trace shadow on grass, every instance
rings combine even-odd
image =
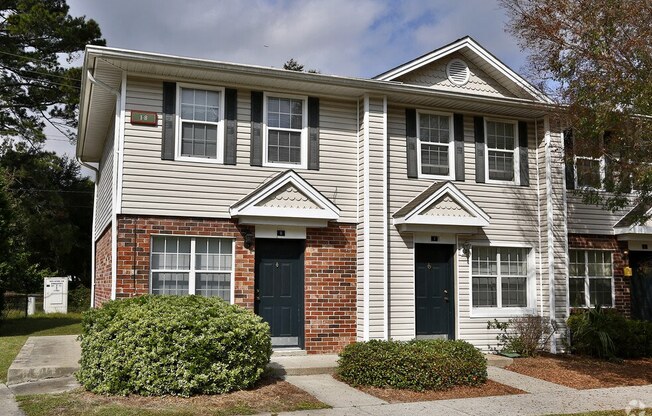
[[[9,318],[0,322],[0,337],[42,335],[72,335],[81,333],[81,314],[75,313],[67,314],[37,315],[24,318]]]

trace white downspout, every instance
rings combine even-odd
[[[83,162],[80,157],[76,157],[77,162],[81,165],[93,171],[94,175],[93,181],[94,185],[93,198],[93,209],[91,231],[91,279],[91,308],[95,307],[95,269],[96,263],[95,259],[96,229],[96,206],[95,206],[97,198],[97,184],[99,176],[99,170],[93,166]]]

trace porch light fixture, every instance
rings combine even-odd
[[[254,238],[255,238],[254,234],[248,231],[244,234],[244,246],[246,249],[250,249],[253,246],[254,242]]]
[[[467,241],[465,241],[462,245],[462,250],[463,254],[467,259],[470,257],[471,249],[471,243]]]

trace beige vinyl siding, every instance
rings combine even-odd
[[[475,244],[486,244],[490,241],[492,246],[528,246],[538,254],[538,207],[536,175],[536,145],[534,122],[528,122],[528,142],[530,187],[475,183],[475,152],[473,122],[473,114],[464,114],[465,160],[465,182],[453,182],[457,187],[490,216],[490,225],[482,230],[483,234],[461,236],[459,242],[468,240]],[[390,297],[391,301],[390,338],[412,338],[415,332],[414,309],[414,273],[413,236],[409,233],[399,233],[393,225],[390,229]],[[390,216],[434,182],[431,180],[407,178],[405,135],[405,107],[390,106],[388,112],[390,156],[389,185]],[[457,251],[457,319],[459,330],[458,337],[469,341],[478,347],[486,349],[488,343],[495,343],[495,335],[486,330],[487,318],[470,318],[470,277],[468,260]]]
[[[113,175],[114,145],[114,124],[113,123],[107,133],[102,157],[99,165],[96,189],[95,214],[95,221],[94,228],[96,237],[99,238],[106,227],[110,224],[112,216]]]
[[[162,113],[162,82],[129,77],[127,84],[122,207],[124,214],[229,218],[228,208],[284,168],[250,167],[250,90],[238,89],[237,166],[229,166],[207,162],[175,161],[161,160],[161,140],[162,130],[160,116],[158,126],[140,126],[129,123],[130,112],[134,109]],[[320,171],[296,169],[299,174],[341,209],[340,222],[356,222],[356,153],[356,102],[320,99]]]
[[[573,190],[567,191],[568,209],[568,233],[589,234],[613,235],[614,231],[613,227],[629,210],[629,208],[613,212],[599,205],[587,204],[582,201],[581,195],[576,194]]]
[[[474,94],[501,97],[516,97],[510,91],[501,85],[493,78],[488,75],[461,54],[455,53],[446,58],[410,72],[396,79],[406,84],[416,85],[434,88],[442,90],[458,91],[462,91]],[[469,80],[466,84],[461,86],[454,84],[448,80],[446,69],[448,63],[454,59],[460,59],[468,64],[470,74]]]
[[[379,97],[370,97],[369,102],[369,190],[370,238],[369,244],[370,248],[369,291],[369,321],[370,339],[384,338],[384,312],[385,308],[384,291],[384,265],[386,260],[384,250],[384,220],[383,201],[384,195],[384,177],[383,142],[385,133],[383,99]]]

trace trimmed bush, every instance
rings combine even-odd
[[[374,340],[347,345],[340,355],[338,374],[346,382],[354,386],[361,385],[379,387],[388,387],[420,391],[425,390],[441,390],[460,385],[475,386],[485,383],[487,379],[487,367],[486,360],[481,352],[467,342],[458,340],[415,340],[406,342]]]
[[[174,395],[217,394],[250,387],[259,379],[271,357],[271,343],[268,324],[250,311],[235,305],[230,305],[220,299],[195,296],[143,296],[135,298],[108,302],[102,308],[89,311],[83,314],[81,342],[82,352],[77,378],[85,388],[96,393],[125,395],[133,393],[143,395]]]
[[[652,322],[640,321],[627,319],[613,309],[595,308],[570,315],[567,321],[567,325],[571,334],[571,351],[575,353],[609,359],[618,358],[633,358],[652,357]]]

